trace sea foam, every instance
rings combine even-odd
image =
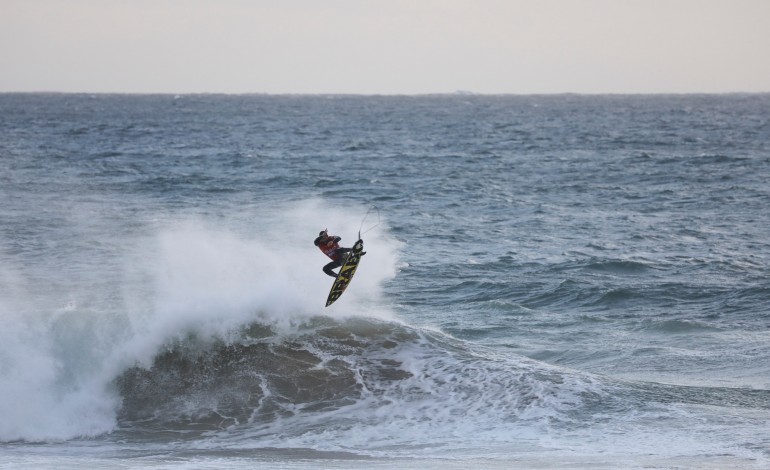
[[[342,246],[351,246],[355,241],[366,207],[332,207],[317,199],[272,208],[255,208],[254,212],[228,221],[212,221],[200,216],[166,217],[148,224],[148,233],[136,240],[126,240],[121,262],[123,276],[110,276],[124,283],[104,293],[48,291],[28,280],[23,269],[3,268],[4,289],[0,304],[0,372],[3,378],[0,382],[0,441],[44,441],[96,435],[112,431],[120,401],[112,382],[124,369],[137,365],[148,366],[168,342],[192,334],[201,338],[226,338],[233,330],[252,322],[263,322],[279,332],[289,332],[311,316],[323,315],[340,318],[354,315],[390,317],[388,310],[372,307],[384,281],[395,276],[399,243],[387,234],[385,222],[365,235],[367,254],[355,281],[339,302],[329,309],[323,306],[332,281],[320,269],[328,260],[312,243],[319,230],[326,228],[343,237]],[[94,259],[89,263],[96,271],[116,265],[115,261]],[[52,273],[58,266],[48,266]]]

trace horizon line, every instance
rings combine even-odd
[[[480,96],[584,96],[676,96],[699,95],[753,95],[770,94],[770,90],[764,91],[733,91],[711,92],[697,91],[683,92],[548,92],[519,93],[515,92],[477,92],[461,90],[446,92],[398,93],[329,92],[228,92],[214,91],[188,92],[150,91],[143,92],[133,91],[52,91],[48,90],[28,91],[0,91],[0,94],[46,94],[77,95],[140,95],[192,96],[218,95],[231,96],[323,96],[398,97],[443,96]]]

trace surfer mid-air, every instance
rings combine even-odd
[[[362,256],[366,254],[363,250],[362,230],[367,219],[372,212],[376,213],[377,217],[377,222],[369,227],[364,233],[379,225],[379,210],[373,205],[367,212],[361,223],[361,227],[358,232],[358,239],[352,248],[344,248],[339,246],[342,237],[329,235],[327,229],[320,232],[314,243],[325,255],[329,257],[332,261],[323,267],[323,271],[328,275],[335,278],[326,302],[327,307],[336,301],[342,294],[355,274]],[[339,274],[332,271],[338,267],[340,267]]]
[[[360,238],[352,248],[344,248],[339,246],[340,237],[336,236],[330,236],[326,230],[320,232],[314,243],[326,255],[333,260],[323,267],[323,271],[328,275],[335,278],[327,300],[326,306],[329,306],[341,296],[354,274],[361,258],[366,253],[362,251],[363,249],[363,242]],[[332,270],[341,267],[338,275]]]

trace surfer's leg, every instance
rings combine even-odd
[[[337,277],[337,274],[332,270],[334,269],[341,266],[342,262],[339,260],[335,261],[333,261],[329,263],[323,267],[323,271],[328,275],[335,278]]]
[[[337,253],[340,257],[340,265],[346,261],[353,251],[352,248],[338,248]]]

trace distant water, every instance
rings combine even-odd
[[[770,95],[606,96],[427,96],[423,97],[1,94],[0,109],[0,463],[15,468],[769,468],[770,457]],[[362,230],[367,253],[349,290],[330,308],[323,307],[331,281],[320,269],[327,261],[311,242],[324,227],[351,245]]]

